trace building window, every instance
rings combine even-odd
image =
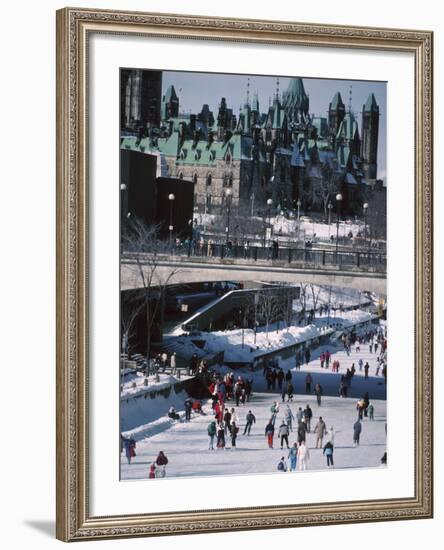
[[[180,180],[183,180],[183,173],[181,172],[179,172],[179,176],[178,176]]]
[[[206,180],[206,184],[207,186],[211,186],[212,182],[212,175],[210,174],[208,174]]]
[[[193,177],[193,184],[196,185],[198,181],[198,177],[197,174],[194,174]]]
[[[211,194],[207,194],[206,197],[206,207],[208,210],[211,206],[211,202],[212,198]]]

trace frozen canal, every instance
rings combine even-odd
[[[287,460],[288,450],[280,451],[280,442],[277,437],[278,428],[284,417],[285,407],[278,392],[267,392],[261,371],[246,376],[254,376],[253,393],[250,403],[236,407],[240,428],[235,449],[230,448],[232,444],[227,436],[227,449],[208,450],[207,426],[213,418],[209,404],[204,405],[206,416],[194,415],[189,423],[177,422],[155,435],[137,441],[136,456],[128,466],[124,453],[121,456],[121,476],[123,480],[147,479],[150,465],[162,450],[168,458],[167,477],[186,477],[277,472],[278,461],[283,455]],[[386,450],[386,436],[385,431],[386,419],[385,384],[382,376],[375,377],[376,355],[368,353],[368,345],[363,345],[360,352],[353,351],[349,357],[342,351],[336,351],[331,360],[338,359],[341,365],[338,375],[320,368],[319,355],[327,346],[316,349],[311,362],[299,371],[293,370],[293,360],[280,362],[285,371],[292,368],[295,396],[290,406],[295,417],[300,406],[303,410],[308,403],[313,410],[312,431],[321,415],[329,428],[333,426],[335,434],[334,462],[337,469],[371,467],[381,467],[380,459]],[[353,448],[353,425],[357,417],[356,402],[367,390],[374,408],[374,421],[364,418],[362,425],[361,442],[360,447]],[[306,442],[310,452],[309,470],[326,469],[326,459],[321,449],[315,449],[316,435],[308,432]],[[270,408],[275,399],[280,403],[280,410],[276,422],[274,449],[268,449],[264,431],[270,416]],[[354,361],[357,371],[352,381],[348,398],[339,398],[338,391],[340,377]],[[305,387],[304,380],[308,371],[313,377],[312,388],[319,381],[324,391],[321,407],[317,405],[315,395],[304,395]],[[242,436],[246,414],[250,409],[257,418],[250,436]],[[357,364],[360,357],[370,365],[369,379],[365,379]],[[296,435],[294,431],[289,438],[290,446],[296,441]],[[235,405],[230,401],[226,404],[230,408]],[[330,345],[330,351],[335,351]]]

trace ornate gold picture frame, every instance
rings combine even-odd
[[[433,515],[432,372],[432,113],[432,61],[433,33],[426,31],[355,27],[156,14],[65,8],[57,13],[57,538],[64,541],[292,527],[327,524],[429,518]],[[413,496],[333,502],[272,505],[268,506],[176,511],[160,510],[156,513],[93,515],[91,511],[89,428],[90,423],[89,362],[90,337],[89,330],[89,221],[94,215],[93,205],[89,203],[89,88],[88,71],[90,38],[95,34],[124,37],[158,37],[169,40],[223,41],[227,43],[300,46],[352,50],[407,53],[414,57],[415,74],[414,99],[414,212],[411,219],[414,229],[414,337],[414,459]]]

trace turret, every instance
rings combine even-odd
[[[344,118],[345,114],[345,106],[342,100],[340,93],[337,91],[329,105],[328,116],[328,122],[330,133],[335,137],[341,123]]]
[[[177,117],[179,112],[179,100],[173,85],[170,85],[162,99],[162,107],[161,105],[162,119],[167,120],[171,118]]]
[[[362,144],[361,155],[363,159],[363,170],[367,180],[376,180],[377,176],[377,155],[378,143],[379,121],[379,107],[372,92],[363,106],[362,113]]]

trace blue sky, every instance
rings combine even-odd
[[[226,97],[228,107],[233,108],[234,113],[238,115],[240,106],[245,101],[248,81],[250,82],[250,99],[257,91],[259,99],[259,105],[261,112],[267,112],[270,99],[272,100],[277,88],[277,76],[240,75],[209,73],[177,72],[163,71],[162,95],[169,85],[173,84],[179,97],[181,113],[198,113],[206,102],[216,117],[221,97]],[[301,75],[294,74],[303,78],[304,86],[310,102],[310,112],[317,116],[327,116],[328,105],[336,92],[340,91],[344,104],[348,110],[351,90],[351,109],[357,118],[360,129],[362,107],[370,93],[374,93],[380,110],[379,138],[378,147],[378,178],[386,179],[386,82],[341,80],[306,78]],[[279,89],[280,95],[287,89],[289,77],[279,76]]]

